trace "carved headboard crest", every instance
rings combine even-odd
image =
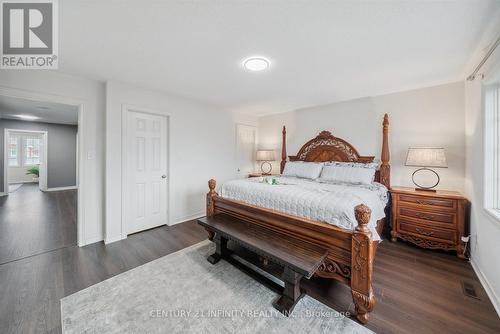
[[[357,150],[351,144],[344,140],[334,136],[328,131],[321,131],[316,137],[310,140],[302,146],[297,155],[287,157],[292,161],[323,162],[333,161],[350,162],[357,162],[368,163],[374,161],[374,156],[360,156]],[[389,162],[390,158],[388,142],[388,132],[389,122],[388,115],[384,114],[383,127],[381,162],[380,168],[376,175],[376,180],[390,188],[390,166]],[[281,174],[283,171],[287,160],[286,145],[286,128],[283,127],[282,155],[281,166]]]
[[[328,131],[321,131],[318,136],[304,144],[297,154],[296,156],[291,156],[289,157],[291,161],[305,161],[322,162],[333,161],[356,162],[369,162],[373,161],[374,157],[362,157],[352,145],[340,138],[335,137]]]

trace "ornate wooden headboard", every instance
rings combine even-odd
[[[328,131],[321,131],[318,136],[305,143],[295,156],[289,156],[290,161],[325,162],[333,161],[348,162],[357,162],[368,163],[374,161],[374,156],[361,156],[355,148],[348,142],[340,138],[335,137]],[[375,176],[375,181],[380,182],[390,189],[390,163],[389,165],[390,156],[388,142],[388,130],[389,124],[388,115],[385,113],[383,123],[383,137],[381,159],[381,165]],[[283,171],[287,160],[286,145],[286,129],[283,125],[282,159],[281,162],[281,174]]]

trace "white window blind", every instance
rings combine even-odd
[[[20,166],[20,155],[19,150],[20,152],[20,147],[19,143],[21,137],[17,135],[12,135],[9,137],[8,144],[8,165],[11,167],[16,167]]]
[[[24,157],[23,166],[31,166],[40,164],[40,160],[41,140],[40,135],[36,134],[32,135],[27,135],[23,136],[23,145]]]
[[[500,216],[500,84],[496,83],[486,87],[484,96],[485,124],[485,208],[493,211]]]
[[[8,163],[9,167],[32,167],[41,163],[42,135],[38,133],[10,132],[8,140]]]

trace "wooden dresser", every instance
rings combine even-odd
[[[437,192],[419,191],[413,188],[401,187],[394,187],[390,190],[392,197],[391,236],[391,240],[395,241],[399,238],[413,243],[424,248],[450,250],[456,250],[458,258],[464,258],[464,247],[460,237],[466,236],[468,232],[469,212],[469,201],[458,192],[437,190]]]

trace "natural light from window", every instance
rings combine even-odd
[[[41,154],[40,156],[42,141],[40,134],[27,134],[13,133],[9,135],[8,148],[8,163],[9,167],[29,167],[40,164],[41,160]]]
[[[484,97],[485,125],[485,185],[485,209],[500,219],[500,83],[497,83],[486,86]]]

